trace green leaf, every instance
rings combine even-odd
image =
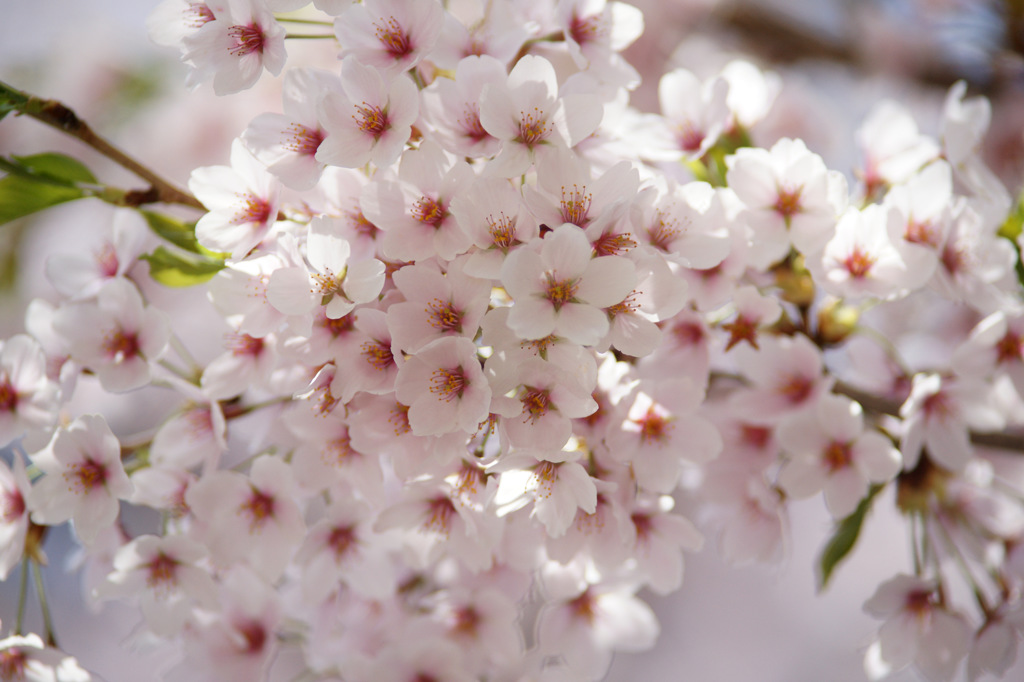
[[[186,223],[170,216],[145,210],[139,210],[147,222],[150,228],[161,238],[187,251],[194,253],[200,253],[202,248],[196,240],[194,231],[196,223]]]
[[[868,495],[861,501],[856,510],[839,523],[832,537],[826,545],[819,560],[819,591],[824,590],[835,568],[849,553],[856,543],[865,517],[874,499],[884,486],[879,484],[871,485]]]
[[[196,254],[180,253],[173,252],[164,247],[160,246],[151,253],[141,255],[140,259],[148,261],[150,268],[150,274],[154,280],[166,286],[178,288],[192,286],[206,282],[210,279],[225,266],[224,260]]]
[[[55,205],[87,196],[86,190],[78,187],[78,183],[96,184],[96,180],[87,167],[70,157],[54,153],[46,153],[31,156],[3,159],[0,165],[9,174],[0,179],[0,225]]]

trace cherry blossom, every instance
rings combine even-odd
[[[431,52],[440,34],[444,13],[440,4],[434,0],[368,0],[363,3],[354,3],[335,20],[335,33],[342,48],[340,58],[354,56],[360,63],[372,66],[392,76],[412,68]]]
[[[401,403],[409,405],[408,420],[413,433],[417,435],[438,435],[459,429],[472,434],[488,418],[491,390],[477,356],[475,344],[464,338],[442,338],[429,344],[407,359],[400,369],[395,381],[395,396]]]
[[[22,559],[28,527],[30,511],[26,503],[30,493],[30,484],[25,471],[25,466],[20,456],[14,454],[12,463],[9,467],[5,462],[0,461],[0,580],[5,580],[12,570]]]
[[[183,59],[194,67],[189,81],[194,85],[212,78],[214,90],[219,96],[235,93],[250,87],[258,80],[264,69],[276,76],[281,72],[287,57],[284,47],[285,30],[277,21],[261,0],[226,0],[206,5],[213,16],[212,20],[206,20],[206,12],[192,10],[196,19],[203,22],[199,29],[182,38],[185,48]]]
[[[602,110],[593,96],[584,94],[559,96],[556,73],[550,62],[542,57],[527,55],[518,61],[510,73],[506,83],[496,83],[484,89],[480,102],[480,121],[485,131],[503,142],[501,151],[488,167],[488,172],[501,177],[512,177],[527,171],[537,152],[545,146],[572,147],[594,131],[600,123]]]
[[[16,335],[0,343],[0,442],[7,444],[16,439],[25,436],[28,447],[34,447],[41,438],[45,438],[51,428],[55,425],[60,392],[56,384],[46,376],[46,359],[39,344],[28,335]]]
[[[74,521],[77,534],[87,545],[95,541],[100,532],[113,524],[119,513],[119,500],[130,497],[132,488],[121,462],[121,449],[118,441],[100,415],[85,415],[58,430],[48,446],[42,451],[31,455],[31,460],[45,475],[30,491],[27,501],[34,523],[49,525],[62,523],[70,519]]]
[[[132,283],[123,279],[115,279],[107,283],[97,295],[96,301],[69,304],[58,311],[53,322],[54,329],[67,343],[75,360],[98,375],[105,388],[112,391],[127,391],[147,384],[152,377],[151,363],[159,359],[167,347],[170,332],[168,319],[164,313],[144,303],[140,294]]]
[[[967,655],[970,635],[968,627],[961,618],[943,608],[936,600],[936,586],[933,582],[907,575],[899,575],[879,585],[877,592],[864,604],[865,611],[874,617],[886,619],[879,632],[878,639],[868,651],[868,659],[877,656],[879,662],[866,668],[875,680],[890,671],[896,671],[914,662],[925,672],[936,679],[951,679],[962,659]],[[880,668],[873,674],[872,667]]]
[[[899,471],[902,463],[899,453],[882,433],[864,430],[862,411],[858,404],[840,396],[824,395],[814,410],[801,413],[782,423],[777,432],[779,444],[792,458],[784,466],[779,476],[779,482],[789,495],[799,498],[807,497],[823,490],[828,508],[835,518],[840,519],[852,513],[867,494],[870,483],[883,483],[892,479]]]
[[[341,90],[329,92],[321,96],[317,108],[318,120],[328,135],[319,146],[315,156],[316,160],[322,163],[349,168],[360,167],[371,161],[378,167],[387,167],[399,156],[411,134],[411,127],[419,112],[418,94],[414,83],[402,74],[388,79],[372,66],[363,63],[353,56],[341,63]]]
[[[183,536],[159,537],[143,534],[118,550],[113,563],[114,570],[107,578],[108,584],[100,589],[104,596],[137,597],[147,625],[157,635],[170,636],[179,633],[191,615],[191,607],[198,606],[210,609],[216,605],[216,588],[210,573],[196,565],[207,554],[200,545]]]
[[[203,246],[214,251],[231,253],[236,260],[240,260],[262,241],[278,217],[278,201],[279,189],[276,181],[243,145],[239,139],[232,144],[231,166],[215,166],[196,169],[189,179],[189,189],[210,211],[196,224],[196,237]]]
[[[600,309],[621,302],[635,285],[635,269],[630,261],[620,256],[603,256],[591,259],[591,246],[581,228],[566,222],[541,241],[539,251],[519,249],[507,258],[502,268],[502,283],[516,302],[509,316],[508,325],[523,339],[540,339],[552,334],[560,335],[583,345],[592,345],[608,332],[609,325],[606,316]]]

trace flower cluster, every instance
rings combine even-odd
[[[260,680],[277,659],[303,680],[600,680],[615,652],[651,648],[659,625],[637,591],[672,592],[683,583],[684,552],[701,549],[705,535],[674,507],[676,495],[695,500],[728,561],[778,559],[791,501],[821,494],[832,516],[848,529],[888,487],[913,528],[914,572],[883,584],[864,608],[885,621],[867,658],[872,675],[914,664],[935,679],[951,679],[964,661],[971,676],[1008,669],[1020,638],[1024,573],[1024,478],[978,446],[1017,449],[1006,429],[1024,425],[1024,313],[1010,196],[977,157],[989,110],[957,85],[945,101],[941,138],[928,137],[895,102],[879,106],[859,130],[864,164],[854,182],[794,138],[757,148],[750,140],[778,90],[775,77],[737,61],[706,81],[680,68],[660,81],[661,114],[642,114],[626,105],[640,75],[619,55],[644,28],[638,10],[616,0],[318,1],[266,0],[165,0],[149,21],[153,40],[179,50],[193,83],[227,96],[283,71],[282,113],[260,113],[230,146],[230,165],[195,169],[187,186],[206,211],[170,243],[216,268],[205,289],[221,320],[222,352],[198,364],[177,334],[181,322],[142,293],[160,276],[152,253],[149,276],[131,267],[144,249],[144,221],[166,239],[172,219],[129,209],[100,251],[52,260],[49,275],[65,301],[32,304],[24,333],[0,346],[0,442],[17,444],[10,466],[0,460],[0,579],[35,556],[43,527],[68,522],[105,577],[93,596],[135,602],[152,645],[175,652],[168,679]],[[101,414],[75,414],[72,399],[84,383],[117,394],[156,385],[172,393],[176,406],[149,434],[117,437]],[[0,640],[0,675],[48,664],[58,680],[89,675],[37,638]],[[329,26],[340,48],[335,63],[286,68],[286,24]],[[922,308],[939,320],[927,365],[912,355]],[[160,529],[131,534],[120,518],[133,505],[160,511]],[[973,589],[977,603],[954,603],[948,584],[960,577]]]

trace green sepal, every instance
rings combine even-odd
[[[832,574],[839,563],[848,555],[855,545],[858,538],[866,515],[874,499],[884,486],[880,484],[875,484],[870,487],[868,494],[851,514],[839,522],[831,538],[824,548],[818,564],[818,592],[824,590]]]
[[[139,258],[149,263],[150,275],[154,280],[168,287],[182,288],[204,283],[210,279],[226,265],[223,259],[197,254],[173,252],[162,246],[158,246],[152,253],[144,254]]]
[[[59,204],[91,195],[78,184],[96,184],[96,179],[86,166],[71,157],[55,153],[45,153],[23,157],[0,157],[0,168],[9,174],[0,179],[0,225]]]

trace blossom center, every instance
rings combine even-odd
[[[325,315],[320,323],[323,328],[331,334],[333,338],[338,338],[351,332],[355,329],[353,316],[346,315],[336,319],[327,318]]]
[[[355,105],[356,113],[351,116],[361,131],[371,135],[378,139],[385,131],[388,127],[388,120],[386,112],[380,107],[371,105],[364,101],[361,105]]]
[[[260,338],[253,337],[247,334],[235,334],[229,335],[227,345],[233,356],[246,356],[257,357],[262,353],[264,346],[264,341]]]
[[[215,19],[215,16],[211,8],[204,3],[190,3],[184,11],[185,17],[185,24],[194,28],[198,28]]]
[[[247,25],[236,25],[229,28],[227,32],[233,41],[233,46],[229,49],[229,53],[237,57],[241,57],[256,52],[262,53],[265,45],[265,36],[261,27],[255,23],[251,23]]]
[[[876,259],[869,254],[861,250],[860,246],[855,246],[852,252],[843,262],[844,267],[847,269],[851,277],[855,279],[862,279],[868,274],[874,264]]]
[[[0,677],[4,680],[21,680],[25,678],[25,670],[28,659],[26,654],[18,648],[11,648],[4,651],[0,652]]]
[[[605,232],[595,241],[592,246],[595,256],[599,256],[619,255],[635,247],[638,243],[632,239],[630,233],[625,233],[617,234],[610,232]]]
[[[17,391],[8,378],[4,377],[3,381],[0,385],[0,412],[11,412],[15,411],[19,400],[19,396]]]
[[[412,46],[408,35],[394,17],[389,17],[385,20],[374,24],[376,37],[386,50],[394,59],[399,60],[409,55],[412,51]]]
[[[474,103],[467,105],[460,120],[464,135],[468,138],[477,143],[491,136],[483,127],[480,118],[478,105]]]
[[[346,526],[337,526],[332,528],[327,540],[327,545],[333,552],[337,560],[341,559],[356,546],[357,539],[354,527],[350,525]]]
[[[330,465],[343,465],[346,461],[354,456],[356,452],[351,445],[351,438],[346,428],[342,434],[327,441],[324,448],[323,455],[324,462]]]
[[[586,17],[581,17],[574,14],[570,22],[569,31],[572,38],[577,44],[582,45],[597,40],[602,32],[602,27],[600,21],[600,15],[593,15]]]
[[[148,563],[147,585],[151,588],[169,587],[177,582],[176,577],[178,562],[166,554],[161,552]]]
[[[592,193],[586,193],[586,186],[581,188],[574,184],[572,190],[568,192],[565,186],[561,186],[561,198],[560,205],[563,222],[571,223],[583,228],[589,221],[588,215],[592,200]]]
[[[409,406],[404,405],[396,402],[392,409],[388,420],[394,427],[394,435],[399,436],[411,432],[411,426],[408,417]]]
[[[531,423],[535,422],[546,414],[551,407],[550,394],[550,390],[526,386],[520,400],[524,408],[526,415],[525,419]]]
[[[966,263],[966,259],[965,254],[952,243],[947,243],[941,254],[941,261],[944,268],[949,274],[954,276],[960,273],[965,269]]]
[[[486,218],[489,233],[492,239],[492,243],[501,250],[506,253],[511,246],[516,242],[515,235],[515,219],[507,217],[504,213],[499,213],[499,217],[496,220],[492,214]]]
[[[232,220],[232,224],[239,225],[248,223],[252,223],[260,225],[265,224],[271,216],[271,207],[269,203],[251,193],[237,194],[241,204],[240,208],[235,214]]]
[[[705,137],[704,133],[696,128],[688,122],[679,127],[677,138],[680,149],[686,152],[694,152],[699,150],[704,141]]]
[[[772,433],[770,428],[763,426],[748,424],[740,424],[740,439],[743,444],[759,449],[763,449],[767,445]]]
[[[579,279],[566,279],[558,280],[550,272],[545,275],[546,282],[545,289],[545,295],[557,312],[565,304],[573,301],[576,293],[579,287]]]
[[[640,427],[639,434],[641,442],[648,444],[664,444],[668,442],[669,438],[669,433],[673,427],[671,417],[658,413],[653,406],[648,408],[645,415],[639,419],[633,421]]]
[[[4,492],[0,497],[0,520],[6,523],[12,523],[19,519],[25,514],[26,506],[23,495],[16,487]]]
[[[904,609],[921,619],[930,613],[932,607],[931,598],[931,592],[923,590],[914,590],[905,596]]]
[[[296,123],[291,123],[284,132],[287,137],[284,147],[289,150],[303,155],[314,156],[325,137],[323,131],[317,128],[312,128]]]
[[[451,520],[453,515],[456,511],[453,502],[446,496],[441,496],[432,499],[427,502],[427,514],[426,519],[423,525],[423,529],[447,535],[450,529]]]
[[[461,399],[465,390],[468,385],[463,368],[459,366],[453,369],[446,369],[442,368],[434,371],[431,378],[430,392],[436,394],[441,401],[449,402],[456,398]]]
[[[999,341],[996,345],[997,357],[997,363],[1001,364],[1013,361],[1018,361],[1022,359],[1021,336],[1009,330]],[[0,396],[3,395],[2,391],[3,387],[0,387]],[[1,400],[0,405],[4,405]]]
[[[909,242],[929,246],[937,246],[937,236],[930,221],[921,222],[911,219],[907,224],[904,235],[904,239]]]
[[[787,220],[801,211],[801,199],[802,187],[795,190],[791,190],[779,188],[776,202],[774,206],[775,211]]]
[[[572,615],[591,624],[595,620],[596,614],[596,601],[588,589],[567,604]]]
[[[636,530],[637,541],[641,542],[646,540],[653,530],[653,522],[650,515],[645,513],[636,513],[631,516],[631,520]]]
[[[254,529],[266,523],[268,519],[273,518],[275,514],[276,502],[273,497],[258,489],[253,488],[250,497],[241,505],[240,510],[246,513],[250,516],[250,528]]]
[[[423,196],[415,202],[411,210],[412,217],[422,223],[438,228],[448,214],[443,205],[438,201],[427,196]]]
[[[371,340],[373,341],[364,342],[361,346],[363,356],[366,362],[379,371],[385,371],[394,364],[394,358],[390,346],[379,340]]]
[[[236,631],[241,634],[245,643],[243,651],[248,654],[257,654],[263,651],[267,637],[267,633],[265,627],[259,621],[251,620],[235,626]]]
[[[119,266],[119,260],[114,246],[108,242],[95,254],[95,261],[102,276],[110,278],[117,275]]]
[[[103,348],[107,355],[116,363],[122,362],[140,355],[140,348],[137,334],[124,331],[123,329],[118,329],[110,334],[104,339]]]
[[[536,107],[534,107],[531,113],[520,111],[519,137],[514,141],[519,142],[532,150],[533,146],[543,141],[549,133],[549,128],[543,112]]]
[[[461,333],[463,328],[461,323],[463,315],[461,311],[457,310],[450,301],[446,302],[436,298],[427,306],[425,311],[428,314],[431,326],[443,332],[452,332]]]
[[[481,615],[476,609],[471,606],[463,606],[454,610],[451,630],[457,634],[469,636],[475,636],[482,619]]]
[[[648,228],[648,240],[651,246],[665,253],[671,253],[671,243],[678,237],[679,233],[678,224],[676,220],[669,218],[659,211],[656,220],[652,226]]]
[[[94,488],[103,486],[107,479],[108,473],[105,465],[101,462],[88,458],[64,474],[64,478],[68,481],[72,488],[80,492],[88,493]]]
[[[804,402],[809,398],[813,390],[814,385],[812,381],[805,376],[793,375],[785,383],[780,386],[779,392],[792,404],[796,405]]]
[[[834,441],[827,446],[824,455],[824,462],[831,472],[835,472],[849,467],[852,463],[852,449],[849,443]]]
[[[381,230],[364,216],[361,210],[357,209],[354,211],[347,213],[350,225],[355,232],[360,236],[368,239],[375,240],[377,235]]]

